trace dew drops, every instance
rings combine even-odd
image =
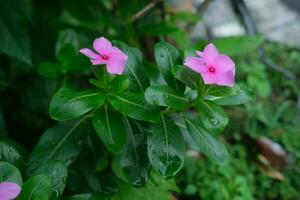
[[[219,123],[218,119],[214,118],[212,118],[211,117],[210,122],[213,126],[217,126]]]

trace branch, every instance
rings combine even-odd
[[[154,7],[160,2],[163,0],[155,0],[151,2],[142,9],[132,16],[129,20],[129,22],[133,22],[139,19],[143,16]]]

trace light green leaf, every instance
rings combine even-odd
[[[208,96],[204,97],[205,99],[210,100],[214,102],[219,105],[236,105],[245,104],[249,102],[254,99],[255,95],[251,90],[245,87],[241,87],[237,85],[233,86],[235,87],[229,88],[223,88],[223,90],[221,86],[220,90],[215,90],[209,91]],[[219,95],[217,96],[212,96],[214,95]]]
[[[246,55],[253,52],[264,42],[264,38],[261,36],[230,36],[232,37],[220,38],[213,41],[214,44],[218,49],[221,53],[227,54],[231,56],[241,56]]]

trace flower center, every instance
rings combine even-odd
[[[108,56],[106,55],[101,55],[102,59],[104,60],[108,60]]]
[[[209,72],[213,73],[214,71],[215,73],[215,68],[214,67],[210,67],[208,68]]]

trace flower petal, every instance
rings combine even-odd
[[[218,75],[218,78],[217,85],[228,86],[233,87],[234,83],[235,70],[234,72],[234,70],[232,71],[228,71],[220,75]]]
[[[196,51],[196,54],[200,57],[202,58],[204,56],[202,51]]]
[[[205,48],[203,52],[203,58],[205,62],[207,62],[208,65],[212,65],[214,61],[219,54],[219,53],[217,49],[214,45],[210,43],[211,44],[208,44]]]
[[[214,62],[214,64],[213,64],[217,69],[219,73],[222,73],[233,70],[235,68],[235,64],[234,63],[227,55],[221,54],[219,55],[218,55]]]
[[[205,84],[213,84],[217,83],[217,78],[215,74],[214,73],[206,72],[207,73],[202,73],[201,75],[203,80]]]
[[[81,53],[88,57],[92,59],[96,59],[100,56],[91,50],[87,48],[84,48],[80,50]]]
[[[208,71],[208,69],[206,65],[204,65],[203,59],[198,57],[192,57],[188,56],[184,61],[184,65],[195,71],[199,73],[204,73]]]
[[[96,51],[101,54],[105,54],[103,55],[109,54],[110,50],[111,52],[112,46],[112,45],[110,41],[104,37],[100,37],[100,38],[95,39],[93,43],[93,46]]]
[[[103,58],[99,58],[95,60],[91,60],[91,61],[93,65],[97,65],[106,64],[107,62],[108,61],[101,59]]]
[[[118,59],[125,60],[125,62],[128,58],[128,56],[122,51],[117,47],[113,46],[110,53],[110,57],[112,57],[114,59]]]
[[[122,74],[124,72],[126,61],[118,59],[114,59],[110,60],[107,64],[107,71],[111,74]]]
[[[0,184],[0,194],[1,200],[11,200],[17,197],[19,194],[21,190],[21,188],[18,184],[10,182],[3,182],[1,183]]]

